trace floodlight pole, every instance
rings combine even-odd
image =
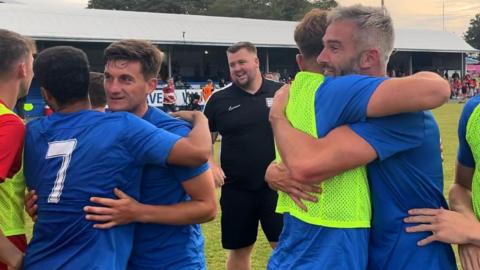
[[[443,0],[442,16],[443,20],[442,19],[443,25],[443,31],[445,31],[445,0]]]

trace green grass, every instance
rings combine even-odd
[[[464,104],[447,104],[433,111],[439,124],[443,146],[444,162],[444,193],[447,194],[448,190],[453,182],[454,176],[454,168],[456,157],[456,153],[458,145],[457,132],[457,128],[458,120]],[[221,242],[220,221],[221,213],[219,212],[217,218],[213,221],[201,226],[205,237],[205,254],[209,270],[216,270],[225,269],[225,263],[227,256],[227,252],[222,249]],[[269,257],[271,253],[271,249],[261,229],[259,229],[258,239],[253,252],[252,265],[252,270],[265,269]],[[219,153],[217,144],[215,153]],[[31,227],[31,223],[28,225]]]
[[[444,179],[444,193],[447,198],[448,191],[453,183],[457,149],[458,149],[458,140],[457,133],[458,121],[464,104],[447,104],[433,111],[435,117],[439,125],[443,149],[444,165],[443,163]],[[458,258],[458,254],[456,244],[454,247],[457,260],[457,266],[461,269],[460,262]]]

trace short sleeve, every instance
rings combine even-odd
[[[425,135],[425,126],[424,119],[425,117],[423,112],[418,112],[416,113],[408,113],[385,117],[377,118],[367,118],[367,121],[351,124],[350,126],[353,131],[369,143],[375,150],[379,159],[384,160],[398,153],[418,147],[422,145]]]
[[[172,166],[172,169],[176,179],[177,179],[181,182],[183,182],[190,179],[195,177],[203,173],[209,169],[208,163],[206,163],[198,167],[193,168],[180,166]]]
[[[467,124],[470,117],[473,112],[480,102],[480,98],[473,98],[466,103],[461,114],[458,125],[458,134],[459,146],[457,154],[457,159],[459,163],[467,167],[473,168],[475,167],[475,163],[471,149],[466,139]]]
[[[341,125],[347,123],[352,123],[365,120],[367,116],[367,110],[369,101],[372,95],[381,83],[389,78],[385,77],[372,77],[360,75],[348,75],[334,78],[329,78],[322,84],[317,92],[315,103],[315,110],[326,115],[334,114],[340,112],[337,123],[334,123],[335,126]],[[325,99],[327,99],[331,102],[325,105]],[[317,115],[317,118],[325,116]]]
[[[126,125],[124,142],[126,149],[139,161],[143,163],[158,164],[156,165],[166,166],[166,162],[171,150],[175,144],[181,137],[177,135],[160,128],[158,128],[147,122],[135,116],[126,115],[127,122]]]

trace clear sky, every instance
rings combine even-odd
[[[384,0],[385,5],[390,12],[394,20],[395,26],[401,28],[415,28],[443,30],[443,22],[445,22],[445,30],[461,36],[468,28],[470,20],[474,17],[476,13],[480,13],[480,0]],[[88,0],[17,0],[15,1],[27,3],[30,5],[45,5],[49,4],[59,6],[82,8],[86,7]],[[340,5],[349,5],[359,3],[366,5],[372,5],[381,6],[381,0],[336,0]],[[445,3],[445,16],[443,16],[443,3]]]
[[[445,30],[456,34],[460,36],[467,31],[470,21],[476,14],[480,13],[480,0],[384,0],[384,4],[389,11],[394,21],[395,27],[408,28],[417,28],[439,30],[443,30],[443,22],[445,22]],[[340,5],[350,5],[360,3],[366,5],[372,5],[381,6],[381,0],[336,0]],[[445,6],[445,16],[443,16],[443,3]]]

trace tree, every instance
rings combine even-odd
[[[338,3],[334,0],[314,0],[316,1],[312,1],[312,6],[313,8],[317,8],[327,10],[329,10],[338,6]]]
[[[313,8],[330,9],[337,6],[336,0],[89,0],[87,8],[139,11],[158,12],[165,13],[188,14],[232,17],[255,18],[259,19],[288,20],[293,21],[301,19],[306,12]]]
[[[479,13],[470,21],[470,25],[467,31],[464,35],[464,40],[468,43],[473,47],[477,49],[480,49],[480,13]]]
[[[205,14],[207,0],[89,0],[87,8],[104,9],[122,10],[137,11],[142,11],[164,13],[189,14]]]

